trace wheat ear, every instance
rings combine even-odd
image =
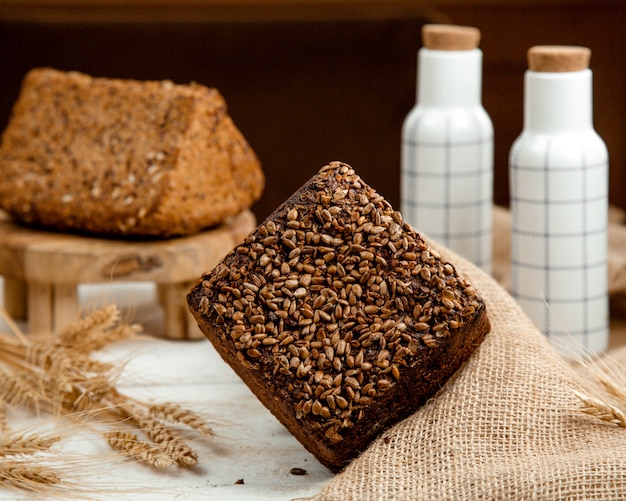
[[[147,463],[157,468],[165,468],[175,463],[174,460],[158,446],[154,446],[145,442],[139,440],[136,435],[128,432],[112,431],[104,434],[104,438],[111,447],[131,459]]]
[[[4,484],[24,490],[39,492],[45,487],[59,484],[61,481],[54,471],[49,468],[37,465],[26,464],[21,461],[0,461],[0,485]]]
[[[159,445],[172,459],[180,465],[186,467],[191,467],[197,465],[198,456],[196,452],[183,441],[179,438],[173,435],[170,430],[157,420],[146,414],[142,413],[133,413],[127,411],[130,421],[134,422],[140,430],[155,443]]]
[[[215,434],[213,430],[201,416],[190,410],[173,403],[161,403],[159,404],[153,404],[149,406],[150,415],[166,423],[179,423],[185,425],[201,434],[205,436],[214,436]]]
[[[4,436],[0,437],[0,457],[19,455],[29,455],[38,452],[50,449],[53,445],[61,440],[61,437],[57,435],[43,435],[35,433],[31,434],[21,434]]]
[[[618,408],[599,399],[584,394],[577,391],[573,390],[575,396],[582,402],[583,406],[580,410],[584,413],[606,422],[618,425],[618,426],[626,428],[626,415]]]

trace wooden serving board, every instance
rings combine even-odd
[[[80,314],[77,289],[79,284],[147,281],[156,283],[160,301],[164,309],[166,336],[172,338],[195,338],[201,336],[194,323],[190,324],[185,299],[186,294],[191,286],[203,273],[213,268],[221,258],[254,229],[257,223],[251,211],[244,211],[223,225],[195,235],[167,240],[125,240],[101,238],[43,231],[15,224],[5,213],[0,212],[0,273],[5,279],[5,308],[13,318],[27,320],[29,332],[36,333],[58,329],[77,319]]]

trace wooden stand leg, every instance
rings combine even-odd
[[[204,335],[198,326],[197,322],[189,310],[186,299],[188,293],[195,284],[195,282],[188,282],[188,283],[179,284],[183,292],[179,296],[180,303],[185,320],[186,330],[186,338],[191,340],[206,339]]]
[[[197,322],[187,307],[186,306],[187,326],[187,335],[188,339],[205,339],[205,337],[198,325]]]
[[[172,339],[198,339],[204,337],[197,326],[195,320],[191,319],[193,323],[190,322],[190,315],[186,303],[186,296],[191,286],[186,283],[180,283],[176,284],[157,284],[157,296],[162,306],[164,314],[164,329],[166,337]],[[192,326],[196,326],[195,330]]]
[[[28,287],[27,298],[28,322],[28,332],[35,334],[48,333],[52,332],[52,285],[35,282],[29,282],[27,286]]]
[[[167,285],[163,284],[156,284],[156,297],[157,301],[163,308],[167,300],[168,293],[167,289]]]
[[[75,322],[79,319],[80,311],[78,297],[78,284],[56,284],[53,288],[52,306],[53,310],[53,329],[55,332],[62,328]]]
[[[180,296],[183,292],[179,284],[158,284],[158,294],[163,308],[164,316],[164,334],[167,338],[174,339],[186,339],[186,318],[182,309]]]
[[[15,320],[27,320],[27,288],[26,283],[22,280],[4,276],[4,306],[7,313]]]

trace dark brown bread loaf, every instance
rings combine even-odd
[[[80,73],[41,68],[27,73],[0,147],[0,207],[22,222],[67,231],[91,232],[101,234],[163,237],[190,234],[220,223],[249,206],[260,197],[265,181],[258,159],[228,115],[224,100],[217,90],[198,85],[176,85],[169,81],[156,82],[95,78]]]
[[[331,470],[339,470],[363,450],[384,429],[409,415],[433,396],[479,345],[490,328],[485,306],[470,284],[457,274],[453,265],[443,261],[382,197],[368,185],[347,165],[337,162],[324,167],[227,256],[211,273],[205,274],[187,296],[189,306],[200,327],[224,359],[260,399],[306,448]]]

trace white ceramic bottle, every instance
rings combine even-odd
[[[478,47],[481,32],[475,28],[450,25],[425,25],[422,32],[423,45],[418,52],[416,105],[405,118],[402,130],[401,167],[401,211],[405,220],[420,232],[445,245],[487,271],[491,272],[492,240],[493,166],[493,128],[491,120],[482,105],[482,52]]]
[[[512,294],[537,326],[563,355],[574,357],[582,352],[596,354],[605,350],[608,342],[607,229],[608,219],[608,154],[605,144],[593,128],[592,111],[592,73],[589,68],[590,50],[583,47],[559,46],[536,46],[528,51],[529,69],[525,72],[523,132],[513,144],[510,154],[510,187],[512,222]]]

